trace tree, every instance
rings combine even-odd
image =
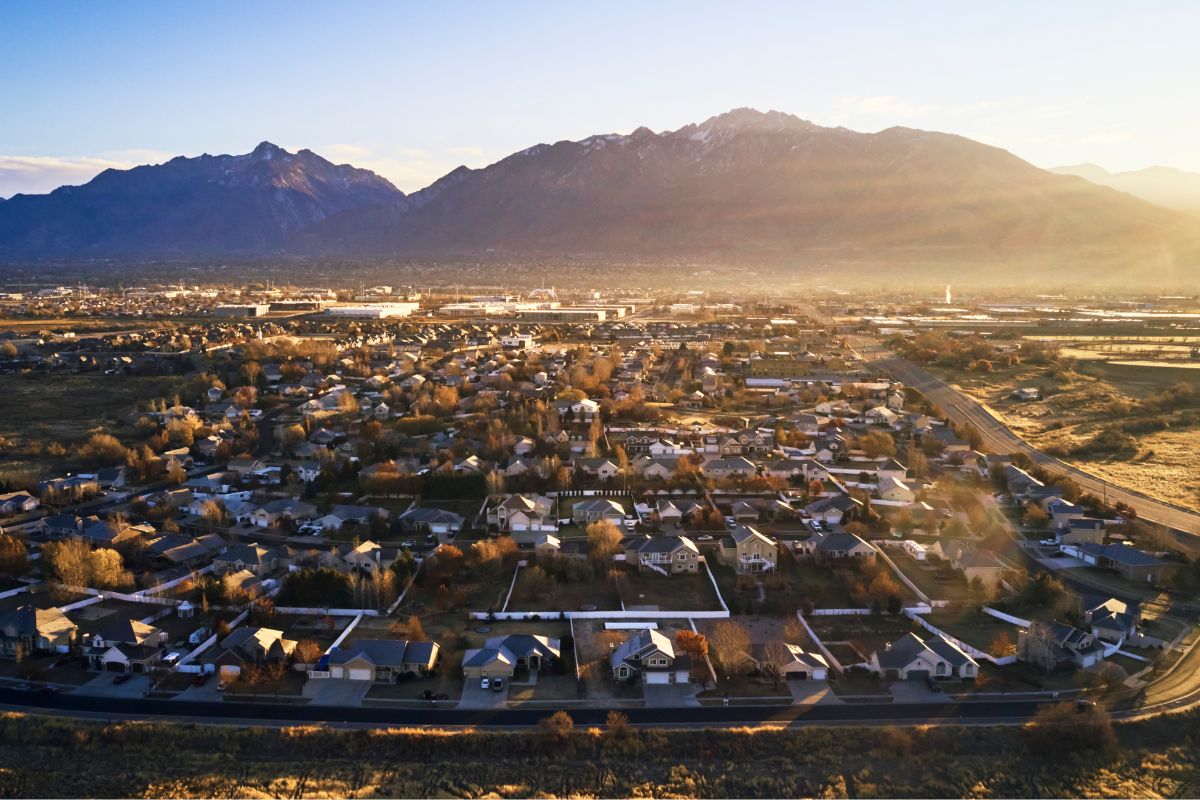
[[[602,575],[611,567],[613,556],[621,551],[622,534],[611,520],[599,520],[588,525],[586,529],[589,556],[597,575]]]
[[[79,456],[82,461],[93,466],[113,465],[126,462],[131,452],[112,435],[103,433],[96,433],[79,449]]]
[[[750,647],[750,636],[746,629],[737,623],[724,620],[713,626],[710,641],[713,655],[722,671],[728,675],[743,674],[751,667],[747,657]]]
[[[303,664],[313,664],[317,662],[323,654],[323,650],[318,642],[313,639],[303,639],[298,642],[293,652],[295,660]]]
[[[574,728],[574,722],[571,716],[563,710],[559,710],[552,715],[539,720],[538,727],[539,733],[544,739],[555,742],[560,742],[570,736]]]
[[[89,565],[91,573],[90,585],[94,588],[107,588],[118,589],[131,587],[133,580],[131,573],[125,570],[121,554],[115,550],[108,548],[100,548],[90,552]]]
[[[1042,707],[1024,729],[1026,744],[1031,754],[1045,758],[1058,758],[1080,754],[1095,756],[1109,755],[1116,749],[1117,741],[1110,717],[1105,711],[1092,707],[1079,712],[1070,703],[1054,703]]]
[[[86,543],[77,539],[70,539],[60,542],[49,542],[42,547],[42,560],[55,583],[54,591],[57,597],[69,596],[71,592],[65,587],[88,587],[91,580],[90,549]]]
[[[785,677],[784,668],[793,660],[791,652],[781,640],[772,640],[765,645],[762,656],[759,662],[759,670],[761,675],[771,681],[773,685],[778,686]]]
[[[970,580],[967,587],[968,599],[969,604],[977,610],[981,608],[987,602],[988,588],[984,583],[981,578],[977,575]]]
[[[675,645],[679,651],[690,656],[692,663],[692,676],[704,675],[707,671],[705,667],[705,659],[709,650],[709,646],[707,638],[704,634],[686,629],[679,629],[675,635]]]
[[[428,640],[420,618],[414,614],[409,616],[405,626],[405,633],[409,641],[423,642]]]
[[[167,478],[169,482],[175,485],[181,484],[187,480],[187,475],[185,470],[182,465],[173,460],[167,468]]]
[[[994,639],[989,647],[989,654],[994,657],[999,658],[1005,657],[1011,655],[1014,649],[1012,641],[1007,632],[1000,632]]]
[[[0,574],[17,577],[25,574],[28,570],[27,548],[22,541],[6,533],[0,532]]]
[[[872,458],[880,456],[894,457],[896,453],[895,441],[891,435],[885,431],[872,431],[858,438],[858,447],[866,452],[868,456]]]
[[[436,550],[431,559],[435,580],[439,582],[455,577],[462,571],[465,561],[463,551],[454,545],[444,545]]]
[[[0,345],[0,358],[8,360],[17,358],[18,354],[18,350],[14,344],[10,341],[6,341],[3,345]]]
[[[606,720],[606,732],[610,738],[618,739],[627,736],[631,731],[631,729],[628,716],[616,710],[610,710],[607,715]]]

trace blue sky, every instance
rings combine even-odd
[[[158,162],[176,154],[246,152],[263,139],[374,169],[407,191],[418,189],[460,164],[481,166],[536,143],[636,128],[671,129],[741,106],[787,111],[814,122],[872,131],[896,125],[951,131],[1003,147],[1043,167],[1091,160],[1113,170],[1160,164],[1200,171],[1199,47],[1200,3],[729,2],[254,3],[36,3],[0,1],[0,197],[86,181],[103,167]]]

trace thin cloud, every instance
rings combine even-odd
[[[31,194],[45,193],[64,185],[76,185],[85,183],[106,169],[127,169],[137,164],[133,161],[94,157],[69,157],[9,155],[0,157],[0,196],[5,197],[20,193]]]

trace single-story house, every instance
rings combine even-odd
[[[435,642],[410,642],[402,640],[377,640],[361,639],[340,647],[330,652],[328,660],[330,677],[390,683],[398,681],[404,674],[425,675],[434,670],[440,657],[440,646]]]

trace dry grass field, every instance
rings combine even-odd
[[[1200,450],[1200,409],[1193,406],[1166,410],[1145,407],[1145,402],[1181,384],[1200,389],[1200,370],[1158,365],[1140,365],[1097,360],[1079,360],[1069,369],[1022,365],[980,373],[933,368],[970,395],[991,408],[1027,441],[1092,473],[1177,505],[1200,510],[1200,469],[1196,468],[1194,453]],[[1113,452],[1084,452],[1099,433],[1115,426],[1130,437],[1129,447]],[[1042,388],[1043,400],[1022,403],[1007,397],[1014,388],[1032,386]]]
[[[100,428],[120,437],[132,431],[131,415],[159,398],[171,400],[184,379],[169,377],[134,377],[97,374],[75,375],[39,375],[0,375],[0,436],[10,442],[6,455],[0,457],[0,479],[38,479],[63,466],[66,459],[41,453],[31,454],[26,451],[29,445],[61,444],[68,450],[87,439],[91,431]]]
[[[1195,797],[1200,783],[1195,741],[1200,731],[1200,716],[1189,714],[1115,726],[1115,739],[1098,748],[1085,731],[1067,729],[1047,747],[1047,736],[1060,728],[1035,731],[1012,726],[986,727],[859,728],[612,730],[602,728],[524,732],[442,731],[434,729],[373,731],[318,728],[231,728],[154,722],[102,724],[8,714],[0,717],[0,797],[650,797]],[[1072,709],[1068,722],[1079,723]]]

